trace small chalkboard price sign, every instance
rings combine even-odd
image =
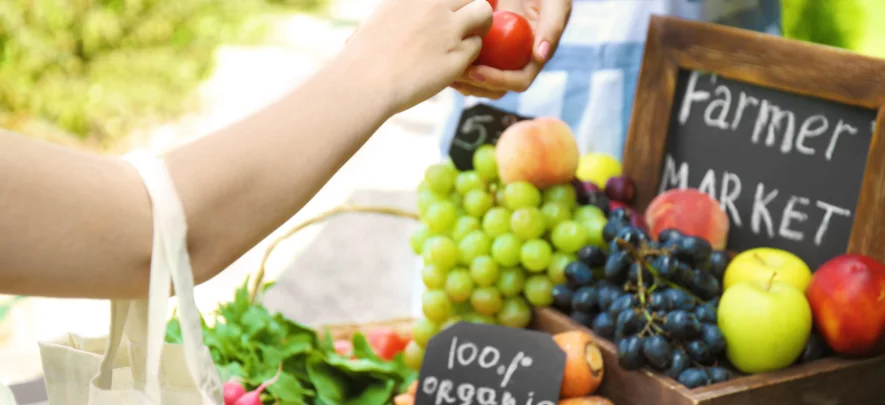
[[[554,342],[551,335],[542,332],[498,326],[460,322],[441,331],[428,342],[420,373],[415,405],[459,405],[464,404],[487,405],[554,405],[558,403],[565,363],[565,354]]]
[[[762,246],[789,250],[805,260],[813,270],[834,256],[847,252],[864,254],[885,262],[885,250],[880,247],[885,234],[885,143],[881,138],[885,101],[885,61],[831,48],[711,24],[657,16],[651,19],[624,158],[625,172],[636,181],[637,207],[643,210],[656,195],[673,188],[698,188],[715,198],[731,220],[727,248],[734,252]]]
[[[484,104],[477,104],[464,110],[459,120],[449,151],[449,155],[456,167],[461,171],[473,169],[472,159],[474,151],[481,146],[487,144],[495,144],[503,131],[514,123],[531,118],[515,114]]]

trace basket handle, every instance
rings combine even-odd
[[[326,211],[295,226],[272,241],[266,249],[261,262],[250,292],[250,301],[254,304],[260,295],[264,280],[267,262],[274,249],[281,243],[301,230],[315,224],[320,223],[332,217],[346,213],[370,213],[387,215],[401,218],[418,220],[420,216],[416,213],[396,208],[379,206],[368,206],[345,204]]]

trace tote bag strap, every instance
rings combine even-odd
[[[155,156],[144,154],[131,154],[125,158],[139,173],[151,199],[153,218],[153,238],[149,290],[145,369],[145,394],[148,400],[157,404],[161,403],[160,374],[160,361],[165,336],[167,311],[170,294],[170,279],[177,297],[184,353],[188,370],[202,396],[204,404],[220,405],[222,386],[219,376],[207,349],[203,343],[201,321],[194,297],[194,279],[186,244],[187,228],[184,210],[164,162]]]

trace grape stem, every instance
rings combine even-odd
[[[642,276],[643,272],[641,267],[637,273],[637,287],[639,295],[639,300],[641,305],[645,308],[646,302],[646,296],[647,290],[644,285]],[[644,260],[640,259],[644,265],[645,264]]]
[[[640,248],[636,248],[626,241],[620,238],[615,239],[618,246],[627,251],[635,260],[639,260],[642,264],[654,277],[655,283],[662,282],[671,288],[677,289],[681,290],[698,303],[704,303],[704,301],[688,290],[669,280],[663,279],[655,269],[653,269],[647,259],[648,256],[672,253],[671,249],[663,248],[657,249],[649,247],[647,242],[643,241]],[[641,276],[642,272],[640,270],[639,275],[640,287],[645,294],[645,287],[641,285]],[[644,294],[640,294],[640,301],[644,303]],[[652,291],[646,291],[649,293]]]
[[[660,276],[656,270],[645,260],[643,260],[643,264],[646,269],[656,278],[656,282],[661,281],[669,287],[672,288],[681,290],[698,303],[703,303],[705,302],[690,291],[675,283]]]

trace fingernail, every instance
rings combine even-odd
[[[545,40],[541,42],[538,48],[539,57],[540,57],[542,61],[547,61],[548,57],[549,59],[549,54],[550,46],[549,42]]]
[[[483,75],[475,71],[471,71],[468,76],[471,80],[473,80],[477,82],[483,82],[485,79]]]

